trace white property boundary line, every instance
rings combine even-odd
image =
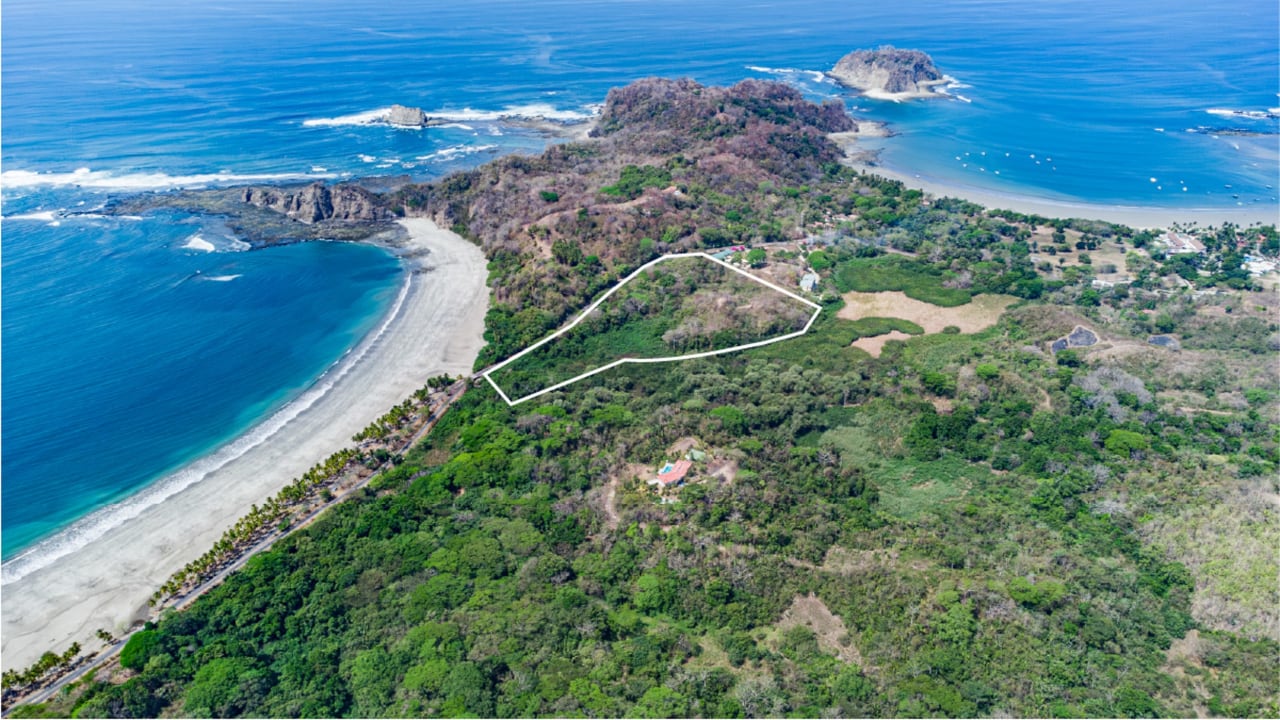
[[[538,342],[487,370],[483,375],[507,404],[512,406],[554,391],[589,377],[621,365],[631,363],[653,363],[670,362],[700,358],[755,348],[799,337],[806,334],[822,310],[821,306],[792,292],[705,253],[703,252],[667,254],[642,265],[610,289],[588,307],[571,323]],[[814,308],[814,312],[802,330],[779,337],[707,352],[676,356],[655,358],[623,358],[531,394],[512,400],[492,378],[492,374],[571,330],[615,292],[641,273],[655,265],[673,259],[699,257],[721,265],[743,276]]]

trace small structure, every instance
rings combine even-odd
[[[692,447],[685,455],[686,460],[697,462],[704,461],[706,457],[706,453],[703,451]]]
[[[1169,231],[1163,234],[1158,239],[1169,248],[1170,254],[1180,254],[1189,253],[1200,254],[1204,253],[1205,249],[1204,245],[1196,238],[1193,235]]]
[[[1242,267],[1252,275],[1256,277],[1276,271],[1278,264],[1276,261],[1268,260],[1246,255]]]
[[[661,488],[667,488],[680,484],[692,466],[691,460],[679,460],[674,463],[666,463],[659,471],[656,480],[656,484]]]
[[[800,279],[800,287],[807,292],[813,292],[819,281],[819,277],[816,273],[808,272]]]

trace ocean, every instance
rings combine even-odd
[[[0,249],[2,542],[5,561],[84,536],[88,524],[125,522],[146,493],[199,480],[203,457],[271,427],[301,395],[324,387],[321,379],[387,312],[404,277],[397,260],[375,247],[319,242],[250,252],[213,219],[175,215],[107,219],[91,212],[112,197],[177,187],[401,175],[425,180],[511,152],[535,152],[554,140],[501,117],[591,118],[610,88],[646,76],[688,76],[711,85],[764,77],[794,84],[815,99],[841,99],[856,115],[890,123],[897,136],[879,143],[887,167],[986,189],[1074,201],[1168,208],[1274,206],[1280,150],[1277,120],[1230,114],[1280,107],[1280,9],[1273,0],[1249,0],[1218,6],[1187,0],[923,3],[588,1],[347,2],[94,0],[8,0],[0,33],[3,225]],[[820,75],[847,51],[884,44],[926,50],[953,79],[951,99],[897,104],[853,97]],[[411,131],[367,123],[370,115],[396,102],[451,120],[441,127]]]

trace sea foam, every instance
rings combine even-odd
[[[80,519],[56,534],[39,542],[4,564],[0,570],[0,586],[16,582],[30,574],[45,568],[62,558],[101,539],[112,530],[133,521],[148,510],[207,477],[267,441],[300,415],[315,405],[363,360],[398,318],[413,287],[412,273],[406,275],[396,299],[381,325],[321,375],[310,388],[257,425],[219,449],[119,502],[102,508]],[[210,280],[226,282],[240,276],[213,276]]]
[[[497,149],[497,145],[489,144],[484,145],[461,145],[448,147],[438,151],[422,156],[417,156],[416,160],[427,161],[448,161],[463,157],[477,153],[491,151]]]
[[[190,237],[182,247],[186,249],[208,252],[214,252],[216,248],[214,244],[205,239],[200,234],[195,234]]]
[[[459,109],[446,109],[426,111],[426,116],[435,121],[444,121],[444,124],[430,126],[435,127],[471,130],[467,122],[488,122],[544,120],[566,123],[586,122],[599,115],[602,106],[597,104],[587,105],[578,110],[558,108],[548,103],[532,103],[521,105],[513,105],[499,110],[477,109],[466,107]],[[303,127],[325,127],[364,126],[386,123],[391,107],[385,107],[331,118],[308,119],[302,122]],[[414,126],[401,126],[416,130]]]
[[[34,187],[43,186],[141,190],[180,187],[198,187],[207,185],[331,178],[332,174],[297,173],[241,174],[226,172],[183,175],[171,175],[162,172],[122,173],[106,170],[94,170],[82,167],[72,172],[43,172],[27,170],[7,170],[0,174],[0,187],[7,188]]]

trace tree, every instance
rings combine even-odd
[[[761,248],[753,248],[747,253],[746,258],[747,262],[753,267],[760,267],[764,265],[767,257],[765,250]]]
[[[1149,448],[1149,443],[1146,437],[1139,433],[1121,429],[1114,429],[1108,436],[1105,442],[1105,446],[1108,451],[1127,457],[1132,457],[1137,453],[1141,453]]]
[[[120,664],[128,669],[139,670],[145,665],[148,658],[158,645],[160,640],[159,633],[155,630],[142,630],[132,635],[121,651],[120,656]]]

